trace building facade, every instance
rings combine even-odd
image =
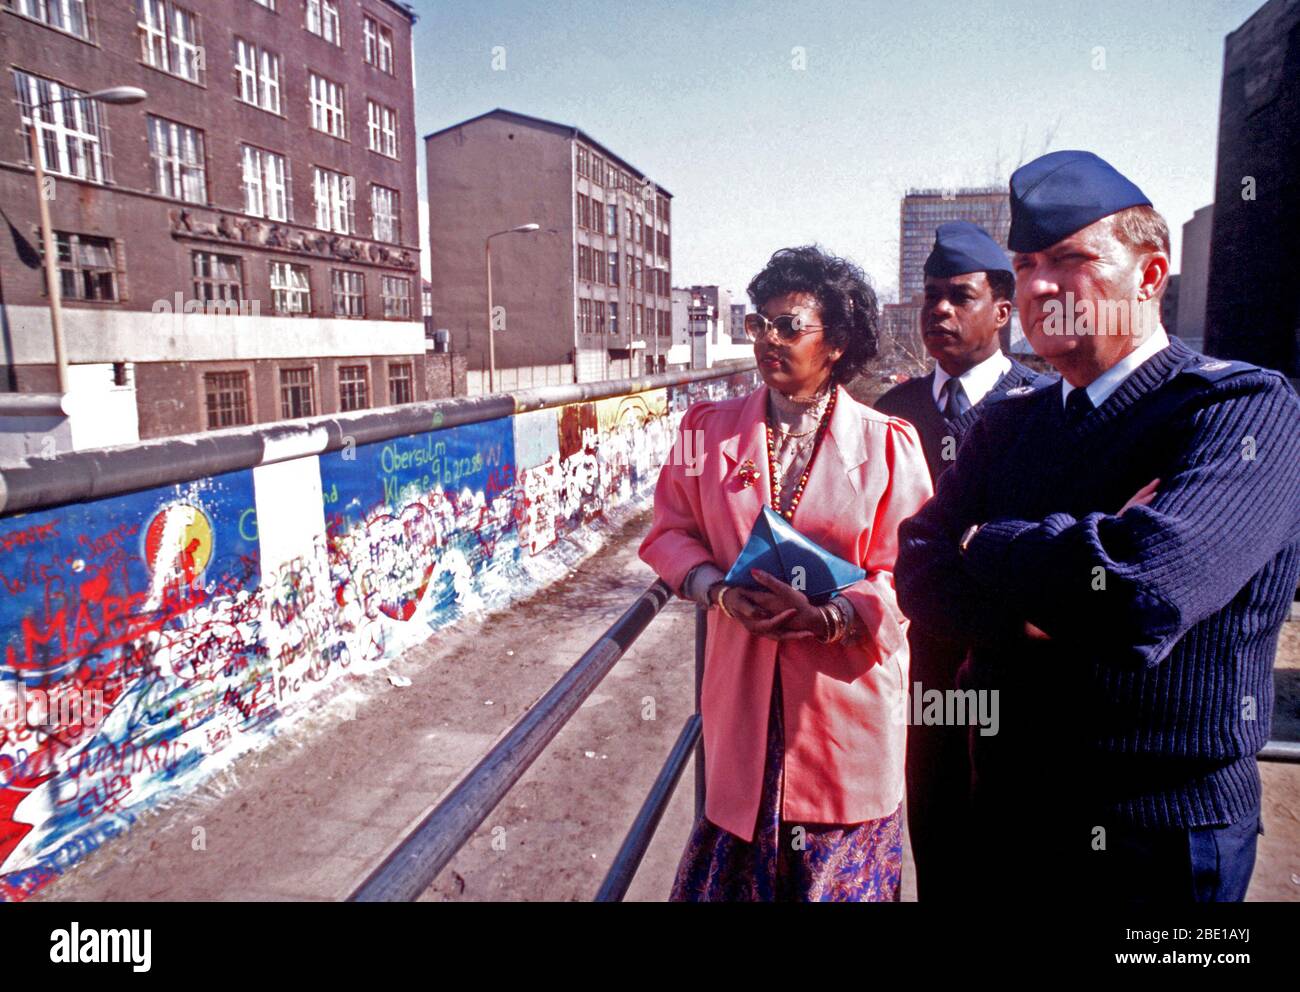
[[[529,224],[539,225],[536,232],[504,235],[491,241],[493,329],[497,389],[635,376],[664,366],[671,341],[671,194],[638,169],[576,127],[498,109],[425,136],[430,224],[433,326],[450,330],[453,350],[467,354],[471,393],[485,390],[489,359],[485,241],[489,235]]]
[[[931,189],[909,190],[900,202],[900,245],[899,302],[903,304],[914,302],[924,291],[924,264],[933,247],[936,228],[942,223],[961,220],[978,224],[1000,245],[1005,246],[1010,224],[1009,195],[1007,187],[985,187],[949,190]]]
[[[1212,354],[1277,369],[1293,377],[1300,377],[1300,285],[1294,277],[1300,266],[1300,0],[1270,0],[1226,39],[1220,107],[1216,181],[1205,315],[1205,350]]]
[[[1177,306],[1178,322],[1178,334],[1193,350],[1202,351],[1204,347],[1206,310],[1211,241],[1213,225],[1213,204],[1195,210],[1192,219],[1183,225]]]
[[[10,94],[0,135],[0,198],[10,223],[0,240],[7,390],[49,393],[57,388],[28,130],[36,122],[60,274],[71,387],[97,400],[99,392],[132,391],[139,437],[148,438],[424,399],[425,349],[421,310],[410,7],[392,0],[252,0],[206,3],[165,0],[1,0],[0,46]],[[116,85],[140,87],[147,98],[130,106],[109,106],[84,96]]]

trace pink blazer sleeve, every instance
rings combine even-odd
[[[701,416],[712,403],[694,404],[683,416],[676,445],[661,470],[655,489],[652,524],[639,549],[639,556],[668,584],[675,594],[682,596],[682,584],[690,571],[697,565],[714,560],[703,529],[699,485],[704,459],[717,454],[703,451],[700,445],[686,445],[682,438],[688,430],[700,430]],[[676,453],[696,450],[698,460],[691,472]]]
[[[886,660],[907,646],[907,621],[897,604],[894,583],[894,566],[898,551],[898,529],[901,522],[916,513],[932,494],[932,484],[918,435],[912,425],[892,418],[885,426],[883,454],[888,471],[887,483],[877,506],[865,553],[860,563],[868,574],[866,578],[844,590],[843,595],[850,600],[866,633],[855,646],[863,653],[863,671]]]

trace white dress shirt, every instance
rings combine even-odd
[[[1169,339],[1163,327],[1158,327],[1139,346],[1087,386],[1086,391],[1094,408],[1099,406],[1142,364],[1169,345]],[[1074,388],[1063,377],[1061,381],[1063,402]]]
[[[962,374],[958,379],[966,396],[972,407],[978,404],[1004,374],[1011,369],[1011,362],[999,349],[991,356]],[[951,377],[936,363],[932,393],[934,401],[940,411],[944,413],[944,403],[941,397],[944,385]]]

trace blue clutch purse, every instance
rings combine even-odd
[[[838,591],[866,577],[866,573],[862,568],[832,554],[804,536],[769,506],[765,505],[755,522],[747,542],[725,577],[727,584],[753,589],[763,589],[750,575],[750,569],[758,569],[774,576],[802,591],[811,602],[826,601]]]

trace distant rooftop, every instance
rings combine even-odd
[[[1008,195],[1008,189],[1004,186],[989,186],[987,187],[970,187],[955,189],[931,188],[919,188],[907,190],[905,197],[931,197],[950,198],[964,196]]]
[[[496,108],[492,110],[425,135],[426,140],[445,134],[468,124],[491,117],[501,118],[515,121],[526,126],[540,126],[569,131],[571,137],[580,139],[642,180],[649,180],[649,176],[575,125],[553,121],[500,108]],[[660,184],[654,183],[655,189],[670,199],[674,196]]]

